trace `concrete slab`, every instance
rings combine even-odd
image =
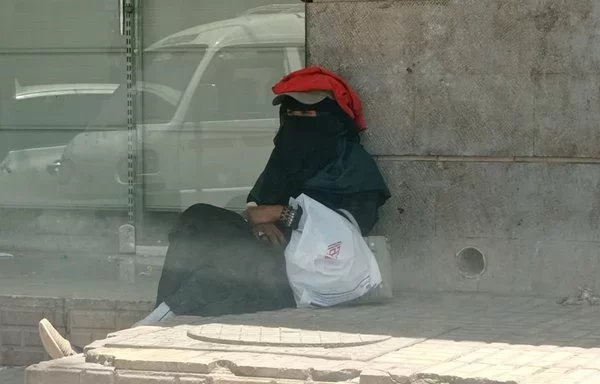
[[[581,0],[576,5],[560,0],[496,0],[490,1],[466,0],[441,0],[437,1],[407,1],[315,2],[307,5],[307,50],[309,63],[323,66],[341,74],[361,95],[370,131],[365,134],[367,146],[376,155],[552,156],[597,157],[600,152],[594,122],[598,120],[598,92],[597,79],[600,69],[600,35],[597,21],[600,16],[600,5],[595,0]]]
[[[535,156],[553,156],[600,157],[600,138],[597,132],[597,123],[600,119],[600,83],[597,76],[590,76],[576,75],[572,71],[565,74],[540,74],[535,80],[535,113],[537,117],[535,121]],[[597,45],[600,45],[599,37]]]
[[[393,250],[394,276],[395,287],[400,290],[437,291],[473,291],[557,296],[569,294],[581,284],[598,289],[598,251],[600,247],[600,207],[595,202],[600,201],[600,166],[589,164],[558,164],[410,161],[395,159],[379,159],[379,164],[394,196],[381,212],[382,216],[376,231],[388,235]],[[486,255],[487,269],[478,279],[466,279],[459,272],[456,255],[465,247],[476,247]]]
[[[528,297],[506,297],[469,294],[410,295],[406,293],[387,305],[348,307],[313,310],[289,310],[213,318],[179,317],[157,327],[144,327],[118,332],[89,346],[83,355],[41,363],[27,369],[27,384],[79,383],[85,376],[86,384],[167,383],[316,383],[347,382],[369,384],[406,384],[563,383],[596,383],[600,378],[600,325],[597,321],[600,311],[600,306],[561,306],[551,300]],[[349,347],[328,345],[327,353],[314,353],[321,348],[264,346],[259,349],[254,345],[221,344],[218,339],[222,333],[215,332],[210,342],[191,339],[186,335],[204,324],[206,333],[218,323],[220,329],[272,332],[294,329],[297,334],[313,335],[333,331],[356,335],[348,337],[354,340],[365,332],[385,337],[366,346]],[[370,345],[380,345],[394,340],[401,341],[394,349],[358,359],[338,353],[343,349],[363,350]],[[341,340],[338,332],[334,339]]]

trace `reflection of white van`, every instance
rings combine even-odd
[[[274,12],[262,9],[232,19],[190,28],[158,41],[144,52],[142,76],[138,88],[141,144],[144,167],[144,205],[149,210],[178,210],[192,203],[205,202],[234,209],[243,206],[247,194],[266,162],[272,147],[272,139],[278,125],[277,109],[271,105],[271,86],[285,74],[302,67],[304,62],[304,14],[301,8],[291,5],[289,9],[275,8]],[[93,130],[78,135],[66,145],[58,174],[61,193],[75,200],[85,199],[91,207],[125,207],[127,200],[127,162],[128,134],[126,130],[125,90],[120,88],[103,108],[93,126]]]
[[[11,152],[27,150],[34,148],[64,145],[78,133],[82,132],[97,115],[101,105],[117,90],[118,84],[86,83],[66,83],[23,85],[15,78],[14,95],[4,106],[4,113],[0,113],[0,162]]]

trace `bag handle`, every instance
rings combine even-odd
[[[353,226],[360,232],[361,232],[361,230],[358,223],[352,214],[348,211],[344,209],[338,209],[337,211],[349,221],[350,221]]]

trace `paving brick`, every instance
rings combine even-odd
[[[596,384],[600,383],[600,371],[598,371],[598,372],[589,376],[587,376],[583,379],[582,380],[577,382],[577,384]]]
[[[482,370],[477,373],[477,376],[484,378],[489,378],[493,379],[499,376],[511,371],[515,369],[515,367],[514,366],[506,365],[487,365],[489,366]]]
[[[92,340],[99,340],[104,339],[106,338],[108,334],[112,333],[115,330],[113,329],[96,329],[92,331]]]
[[[480,362],[486,364],[510,364],[511,361],[519,356],[522,352],[509,349],[502,349],[497,352],[487,356],[481,359]]]
[[[481,348],[468,353],[461,356],[455,360],[459,362],[470,363],[478,361],[488,356],[498,353],[501,350],[494,348]]]
[[[525,366],[521,366],[519,367],[515,367],[515,369],[506,372],[495,377],[494,378],[501,381],[509,381],[511,380],[519,382],[528,377],[532,376],[543,369],[539,367]]]
[[[523,382],[525,384],[544,384],[553,383],[562,384],[561,378],[569,371],[569,369],[561,368],[548,368],[536,373],[534,376],[531,376],[524,379]]]
[[[598,374],[598,370],[586,369],[575,369],[568,372],[563,376],[561,378],[561,384],[572,384],[579,383],[582,381],[586,381],[591,378]]]
[[[480,372],[490,368],[491,366],[487,364],[475,363],[471,363],[455,369],[450,374],[457,376],[465,378],[471,378],[478,377]]]
[[[163,351],[153,350],[141,350],[132,349],[132,350],[118,352],[115,356],[114,366],[119,369],[136,370],[152,370],[191,373],[208,373],[210,364],[214,361],[219,360],[215,357],[205,358],[206,352],[173,350],[171,353]]]
[[[553,352],[547,355],[540,359],[533,361],[529,362],[528,365],[540,367],[551,367],[556,365],[562,362],[567,360],[575,354],[571,352],[567,352],[557,351],[558,352]]]
[[[335,308],[320,310],[291,310],[209,318],[175,318],[169,323],[175,328],[143,327],[115,333],[113,337],[93,344],[95,349],[88,350],[88,362],[112,364],[118,365],[119,374],[111,384],[130,383],[164,383],[189,378],[190,384],[204,383],[205,378],[193,374],[209,375],[221,384],[266,383],[274,376],[285,376],[277,381],[298,384],[307,380],[307,367],[312,367],[314,383],[320,380],[342,381],[352,377],[354,382],[364,382],[371,379],[374,384],[396,384],[414,374],[424,379],[437,375],[470,378],[480,377],[521,383],[568,383],[595,379],[600,358],[600,348],[583,347],[584,342],[599,343],[591,336],[600,335],[599,308],[563,308],[547,300],[500,298],[481,295],[420,295],[404,294],[386,306]],[[364,334],[364,329],[377,329],[377,334],[394,336],[399,344],[390,350],[377,348],[367,354],[368,346],[356,347],[355,353],[338,347],[335,351],[323,350],[315,354],[315,349],[239,346],[232,344],[221,344],[199,347],[202,342],[188,337],[186,332],[194,327],[183,323],[206,324],[215,323],[257,325],[265,327],[299,328]],[[100,334],[110,328],[73,328],[73,332],[82,331]],[[222,376],[219,365],[230,367],[238,376]],[[576,331],[580,325],[588,327],[584,336]],[[164,371],[162,375],[147,373],[155,370]],[[570,321],[551,321],[555,317],[563,320],[568,317]],[[109,373],[103,373],[102,377],[108,381]],[[355,377],[357,371],[365,377]],[[365,360],[345,360],[353,358]]]
[[[435,374],[440,375],[451,374],[456,370],[466,365],[465,363],[459,362],[448,362],[435,365],[424,370],[423,373]]]

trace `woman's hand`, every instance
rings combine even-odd
[[[269,242],[274,245],[281,246],[285,245],[286,241],[285,237],[275,224],[269,223],[264,224],[259,224],[252,227],[252,230],[255,236],[259,240]]]
[[[259,205],[261,206],[248,207],[246,211],[246,216],[249,223],[253,226],[261,224],[276,223],[280,218],[284,207],[280,205]]]

